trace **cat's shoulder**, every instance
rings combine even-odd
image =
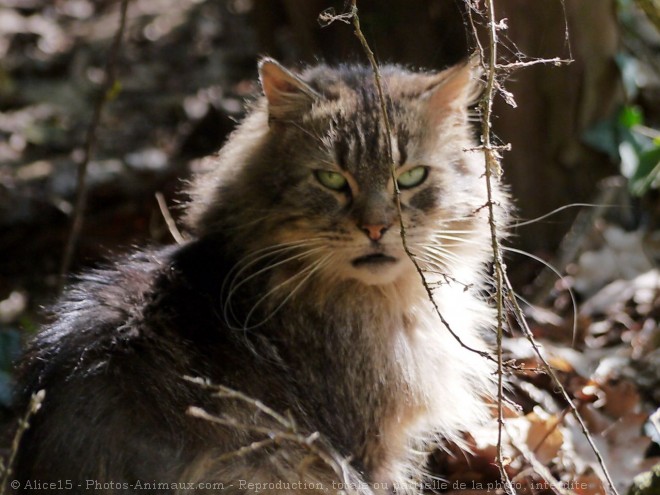
[[[176,346],[187,340],[192,341],[200,337],[187,329],[193,328],[217,326],[217,315],[212,305],[217,293],[217,279],[212,283],[213,275],[224,270],[225,258],[222,242],[196,240],[183,245],[137,251],[98,268],[81,273],[51,309],[52,322],[29,341],[19,369],[22,381],[29,384],[28,389],[35,390],[53,379],[53,374],[66,373],[68,378],[92,374],[108,366],[108,362],[120,363],[123,356],[140,355],[142,361],[151,359],[154,350],[165,345],[172,349],[160,349],[165,353],[177,353]]]
[[[227,271],[228,261],[223,242],[218,239],[210,238],[190,241],[184,244],[136,251],[78,275],[50,311],[54,316],[54,322],[38,335],[37,340],[59,339],[68,334],[81,337],[87,335],[99,337],[105,325],[115,326],[134,318],[140,318],[146,312],[159,310],[162,298],[170,300],[172,296],[185,297],[187,293],[196,298],[208,296],[216,292],[218,279]],[[185,300],[179,300],[180,306],[185,306]]]

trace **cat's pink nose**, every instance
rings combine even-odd
[[[376,241],[380,240],[389,227],[389,225],[378,224],[380,225],[362,225],[362,229],[372,241]]]

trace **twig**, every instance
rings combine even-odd
[[[499,178],[501,171],[497,153],[492,147],[491,140],[491,122],[494,93],[498,85],[496,78],[497,52],[497,30],[496,17],[494,9],[494,0],[487,0],[486,5],[486,14],[488,26],[489,57],[487,64],[483,50],[480,44],[481,62],[487,72],[486,88],[480,103],[482,128],[481,132],[483,149],[485,157],[485,175],[487,195],[488,222],[490,228],[496,286],[497,331],[496,338],[497,347],[498,431],[496,462],[507,493],[516,494],[504,465],[502,437],[504,425],[503,406],[503,373],[502,342],[504,330],[504,306],[503,301],[505,268],[502,256],[502,251],[498,236],[498,229],[496,221],[492,182],[494,173]]]
[[[264,404],[260,401],[253,398],[243,393],[222,385],[211,384],[209,381],[200,378],[184,376],[185,380],[208,389],[215,391],[215,396],[221,398],[231,398],[240,400],[252,406],[278,422],[282,426],[293,431],[297,429],[292,419],[286,418]]]
[[[556,66],[569,64],[574,61],[570,59],[562,59],[557,57],[550,59],[535,59],[525,62],[521,61],[504,64],[498,64],[495,66],[496,70],[501,71],[530,67],[535,65],[544,64],[552,64]]]
[[[4,495],[10,478],[13,473],[13,468],[16,456],[18,452],[21,440],[24,434],[30,425],[29,422],[33,415],[37,413],[41,407],[46,394],[45,390],[42,389],[32,395],[26,413],[19,421],[17,430],[12,441],[12,445],[9,457],[5,466],[0,487],[0,495]]]
[[[70,268],[74,252],[78,243],[82,227],[88,192],[87,175],[88,166],[96,144],[96,134],[104,107],[107,102],[114,98],[118,88],[116,77],[116,70],[117,60],[126,23],[127,11],[129,0],[122,0],[120,8],[120,21],[106,62],[104,82],[98,93],[91,122],[88,128],[82,158],[78,166],[77,177],[76,197],[72,222],[61,263],[60,274],[60,289],[64,286],[67,274]]]
[[[601,453],[595,444],[591,435],[584,421],[575,404],[556,374],[546,359],[541,352],[532,332],[527,323],[522,310],[515,297],[511,297],[512,292],[509,292],[509,299],[516,318],[523,332],[533,348],[535,353],[541,362],[544,370],[558,390],[563,398],[567,403],[581,430],[595,455],[600,466],[606,478],[607,483],[610,490],[614,495],[619,495],[617,490],[606,466]],[[505,273],[504,280],[506,288],[511,291],[511,284]]]
[[[186,240],[178,229],[174,220],[170,213],[164,197],[161,192],[156,192],[155,196],[161,213],[171,235],[177,244],[183,244]]]
[[[264,440],[257,441],[233,451],[214,457],[215,462],[225,462],[249,455],[260,451],[272,446],[276,446],[278,442],[278,438],[268,438]],[[198,414],[189,412],[190,415],[198,417],[203,417],[196,415]],[[207,419],[204,416],[203,419]]]
[[[210,414],[203,409],[195,406],[189,406],[186,412],[188,415],[206,420],[223,426],[227,426],[239,430],[243,430],[261,434],[267,437],[282,440],[297,442],[302,439],[302,443],[309,443],[309,437],[303,437],[290,431],[277,431],[270,428],[241,422],[234,418],[225,416],[221,417]]]
[[[301,446],[313,454],[332,469],[346,487],[352,487],[351,479],[347,471],[348,459],[337,459],[337,454],[329,450],[320,442],[321,436],[319,432],[314,432],[308,435],[304,435],[298,432],[297,427],[292,418],[287,418],[267,406],[260,401],[240,392],[224,386],[212,384],[204,379],[184,376],[184,380],[215,391],[215,396],[221,398],[227,398],[240,400],[252,406],[280,425],[283,429],[279,430],[268,427],[245,423],[228,416],[217,416],[210,414],[201,408],[192,406],[188,408],[187,414],[217,424],[239,430],[248,431],[268,437],[222,455],[218,457],[219,461],[229,460],[236,457],[241,457],[266,448],[270,446],[277,446],[283,443],[293,443]]]
[[[187,414],[213,423],[243,431],[249,431],[263,435],[267,438],[223,455],[218,460],[228,460],[235,457],[246,455],[257,450],[261,450],[269,445],[277,445],[284,442],[293,443],[304,447],[326,464],[339,476],[345,486],[350,486],[344,463],[339,462],[329,453],[317,445],[320,435],[317,431],[307,436],[289,431],[279,431],[269,428],[240,422],[234,418],[213,416],[200,407],[190,406],[187,410]]]

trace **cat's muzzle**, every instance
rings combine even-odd
[[[392,257],[381,253],[373,253],[367,255],[356,258],[351,261],[352,266],[358,268],[358,267],[373,266],[380,266],[398,262],[397,258]]]

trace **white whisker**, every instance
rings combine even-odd
[[[539,257],[530,253],[517,249],[503,246],[502,250],[522,255],[534,260],[540,263],[544,266],[549,269],[561,280],[564,278],[560,271],[551,264]],[[578,318],[577,303],[575,296],[571,288],[569,286],[568,291],[571,301],[573,312],[573,337],[574,341],[577,333]]]
[[[450,268],[453,264],[458,263],[462,261],[459,257],[450,252],[434,250],[428,247],[427,246],[421,254],[420,258],[427,257],[434,261],[436,263],[436,267],[446,269]]]
[[[460,237],[438,233],[434,235],[434,239],[443,239],[455,241],[466,244],[472,244],[482,246],[484,243],[476,240]]]
[[[438,233],[445,234],[443,233],[452,234],[474,234],[478,232],[478,229],[464,230],[466,229],[457,230],[459,229],[447,229],[441,228],[443,229],[438,229]]]
[[[238,289],[248,281],[256,276],[285,262],[306,257],[309,253],[309,251],[302,252],[288,258],[274,265],[269,265],[235,284],[236,280],[247,270],[261,261],[270,257],[279,255],[306,247],[311,247],[320,246],[319,238],[312,238],[273,245],[252,252],[240,260],[228,273],[222,285],[221,294],[228,292],[223,306],[223,314],[226,321],[229,321],[229,314],[231,307],[231,299]],[[316,247],[313,252],[322,248]],[[235,317],[232,310],[231,315]]]
[[[323,250],[324,248],[321,247],[299,253],[279,261],[276,263],[267,265],[267,266],[251,274],[247,277],[243,279],[237,284],[233,284],[233,281],[236,280],[236,276],[232,281],[224,306],[224,314],[227,315],[227,309],[230,307],[232,298],[239,288],[247,283],[251,280],[266,272],[289,262],[301,260],[318,252]]]
[[[424,248],[428,252],[432,252],[439,255],[445,255],[457,261],[462,261],[461,257],[453,251],[446,248],[446,246],[437,244],[420,244],[420,247]]]
[[[317,246],[321,243],[303,242],[299,242],[297,243],[291,243],[288,245],[279,245],[274,249],[270,249],[268,250],[264,249],[256,251],[250,254],[237,263],[234,268],[242,267],[236,272],[232,280],[232,281],[242,274],[245,270],[266,258],[289,251],[292,251],[304,247]],[[243,263],[255,255],[259,255],[258,257],[244,264]]]
[[[309,265],[299,272],[271,289],[255,303],[246,316],[243,328],[243,331],[252,330],[261,326],[274,317],[279,311],[295,294],[302,285],[315,273],[320,269],[332,255],[327,255],[314,264]],[[269,315],[260,322],[252,326],[248,326],[249,320],[260,304],[281,288],[290,283],[294,282],[297,277],[306,275],[296,286],[280,303]]]
[[[510,226],[509,228],[516,228],[529,225],[534,223],[539,222],[555,214],[567,209],[577,207],[604,208],[623,208],[622,206],[616,205],[601,204],[581,203],[574,203],[570,204],[564,205],[538,217],[528,220],[519,222]]]

